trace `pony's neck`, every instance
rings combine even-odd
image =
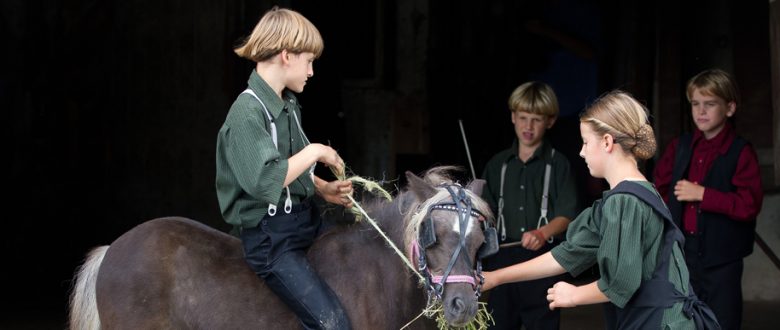
[[[412,213],[416,211],[412,209],[416,204],[411,193],[402,192],[395,197],[391,203],[380,203],[370,215],[378,224],[380,228],[400,250],[407,254],[410,242],[405,242],[405,230],[408,225],[411,218]]]

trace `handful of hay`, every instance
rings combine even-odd
[[[346,166],[342,165],[342,170],[340,171],[333,167],[329,167],[334,176],[339,180],[346,180],[363,187],[364,190],[379,196],[389,201],[392,201],[392,195],[379,184],[378,182],[355,175],[348,177],[346,175]],[[360,222],[363,218],[363,213],[358,205],[350,195],[350,198],[353,202],[353,206],[348,210],[355,215],[355,221]]]

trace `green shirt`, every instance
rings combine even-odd
[[[544,182],[544,176],[546,164],[551,161],[552,166],[549,187],[548,210],[547,216],[548,220],[561,216],[572,219],[577,215],[578,207],[578,200],[576,187],[568,159],[558,151],[551,157],[552,148],[549,142],[545,139],[530,158],[525,163],[518,158],[518,141],[514,140],[513,146],[494,155],[486,165],[483,176],[487,183],[482,195],[483,199],[489,204],[498,218],[498,204],[501,180],[501,170],[503,163],[507,164],[503,188],[504,204],[503,211],[506,227],[507,241],[520,241],[524,232],[536,229],[541,213],[541,205]]]
[[[271,131],[271,126],[266,113],[261,104],[252,95],[245,93],[240,94],[232,105],[218,133],[216,153],[216,188],[219,205],[224,219],[230,224],[247,228],[256,226],[266,214],[269,204],[277,204],[278,211],[282,212],[286,193],[283,188],[288,166],[288,159],[305,147],[303,135],[291,112],[295,112],[300,120],[300,107],[294,95],[285,89],[284,100],[280,98],[253,69],[248,81],[249,88],[262,100],[276,125],[278,148],[274,144]],[[306,172],[289,185],[292,202],[296,204],[314,194],[314,185],[310,175]]]
[[[567,240],[552,249],[552,255],[558,263],[575,277],[597,263],[600,271],[600,278],[597,283],[599,289],[618,307],[623,308],[645,280],[649,280],[654,272],[663,242],[664,219],[657,214],[651,207],[634,196],[627,194],[616,194],[607,199],[603,205],[601,219],[594,217],[593,206],[585,210],[570,224],[567,234]],[[674,244],[669,266],[669,279],[676,289],[685,294],[688,293],[689,275],[683,254],[678,244]],[[664,312],[662,328],[677,329],[694,328],[693,322],[682,313],[682,302],[678,302]],[[640,180],[641,185],[657,195],[651,183]]]

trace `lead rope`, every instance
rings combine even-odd
[[[355,199],[350,195],[346,195],[353,204],[365,218],[374,228],[386,241],[395,252],[399,256],[409,269],[411,269],[414,274],[418,276],[421,281],[424,281],[425,279],[414,267],[409,260],[383,231],[379,227],[375,221],[369,216]]]

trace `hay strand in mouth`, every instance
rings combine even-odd
[[[422,314],[431,319],[435,318],[437,324],[437,328],[441,330],[450,329],[479,330],[483,330],[487,329],[489,325],[496,325],[491,315],[487,310],[487,303],[478,301],[478,309],[474,318],[469,323],[462,327],[450,327],[445,319],[443,307],[441,301],[437,301],[437,302],[427,307]]]

